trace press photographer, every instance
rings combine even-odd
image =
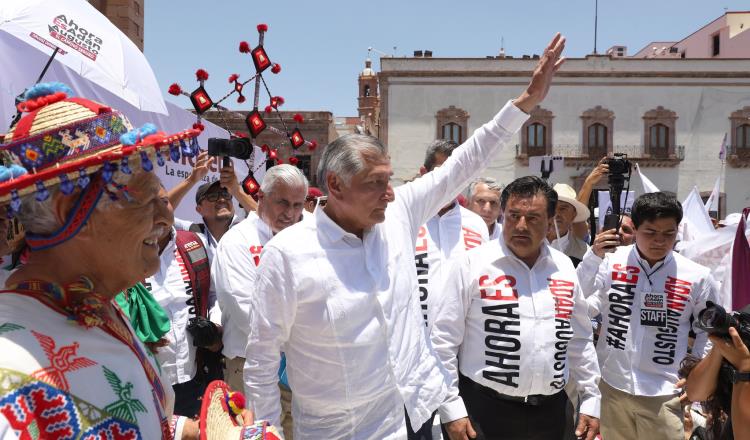
[[[594,186],[606,177],[610,187],[612,213],[605,216],[605,227],[595,237],[588,252],[584,256],[582,261],[576,268],[579,279],[584,284],[592,285],[598,269],[606,253],[614,252],[618,246],[628,246],[634,243],[635,234],[635,227],[629,215],[621,213],[620,195],[625,185],[630,179],[631,164],[624,155],[616,155],[611,158],[603,157],[586,179],[580,191],[578,200],[584,203],[588,203]],[[606,214],[600,207],[600,215]]]
[[[705,402],[704,407],[710,414],[711,423],[710,428],[714,438],[722,440],[729,439],[750,439],[750,353],[748,349],[750,342],[750,306],[745,307],[741,312],[728,313],[718,305],[707,303],[707,307],[699,316],[697,325],[708,333],[713,346],[709,354],[698,362],[687,375],[686,388],[688,398],[692,401]],[[696,361],[692,356],[683,360],[683,368],[689,371],[689,365]],[[726,422],[722,423],[722,412],[728,416]]]

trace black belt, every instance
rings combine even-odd
[[[561,393],[565,393],[563,389],[557,393],[550,395],[540,395],[542,394],[523,396],[511,396],[500,393],[493,389],[480,384],[465,376],[459,374],[459,385],[468,386],[473,390],[481,393],[494,399],[512,402],[520,403],[531,406],[538,406],[547,401],[559,397]]]

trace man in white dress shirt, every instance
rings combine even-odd
[[[502,237],[468,253],[448,279],[445,296],[437,312],[431,336],[435,350],[448,371],[450,383],[448,397],[439,412],[451,440],[462,440],[467,438],[519,440],[524,439],[561,439],[566,437],[567,416],[565,411],[568,399],[564,388],[570,379],[574,380],[580,393],[581,415],[575,435],[593,440],[598,432],[600,394],[597,386],[599,374],[585,299],[581,293],[572,263],[566,256],[546,243],[545,234],[552,221],[557,201],[556,193],[540,178],[530,176],[517,179],[504,189],[501,199],[505,220]]]
[[[484,221],[487,227],[490,241],[498,239],[501,235],[502,231],[502,224],[498,220],[501,214],[500,201],[500,195],[502,190],[502,186],[496,179],[488,177],[481,177],[476,179],[470,184],[469,189],[468,209],[480,216]]]
[[[248,339],[250,298],[256,291],[256,268],[259,264],[262,249],[274,234],[301,220],[309,183],[300,169],[292,165],[282,164],[268,169],[260,185],[257,214],[253,212],[248,213],[248,217],[227,232],[219,244],[212,265],[212,278],[217,294],[217,301],[222,312],[221,319],[223,330],[223,353],[226,359],[225,380],[233,390],[244,391],[243,371],[245,362],[245,350]],[[286,440],[292,440],[291,393],[285,375],[281,375],[280,382],[283,412],[280,420]]]
[[[441,167],[395,190],[390,185],[392,170],[386,148],[375,138],[363,135],[345,135],[328,145],[319,163],[318,182],[329,197],[326,206],[311,217],[277,234],[265,247],[258,271],[257,293],[251,308],[251,328],[246,357],[245,386],[257,417],[278,422],[280,412],[277,379],[280,351],[286,352],[289,381],[294,393],[293,409],[295,438],[389,439],[406,437],[404,406],[408,412],[412,427],[418,430],[445,399],[446,376],[427,342],[417,294],[418,287],[413,255],[419,227],[457,196],[459,192],[489,164],[493,156],[512,141],[512,137],[528,117],[527,113],[545,97],[558,66],[565,39],[557,34],[546,50],[527,89],[514,101],[509,103],[490,121],[479,128]]]

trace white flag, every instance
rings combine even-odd
[[[683,212],[683,218],[678,229],[681,236],[682,244],[700,239],[704,237],[715,230],[706,210],[697,187],[694,187],[688,196],[682,204]]]
[[[705,203],[705,210],[707,213],[711,211],[718,212],[719,208],[719,203],[721,175],[716,178],[716,180],[712,191],[709,197]]]
[[[644,193],[649,193],[660,192],[660,191],[653,182],[649,179],[641,172],[640,168],[636,162],[635,168],[642,181]]]

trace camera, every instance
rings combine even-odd
[[[208,156],[216,156],[233,157],[242,160],[249,160],[253,152],[253,146],[249,138],[237,137],[229,139],[215,138],[209,138],[208,143]]]
[[[620,199],[626,180],[629,184],[632,168],[632,163],[627,159],[627,155],[623,153],[616,153],[605,161],[609,168],[608,175],[608,183],[610,190],[610,197],[612,209],[612,213],[605,216],[604,223],[604,230],[614,229],[619,230],[620,223],[621,205]]]
[[[193,346],[207,348],[216,344],[221,341],[221,334],[216,324],[205,318],[201,317],[191,317],[186,328],[193,338]]]
[[[737,331],[744,344],[750,347],[750,306],[746,307],[743,311],[729,313],[721,306],[710,301],[708,301],[704,310],[699,313],[697,327],[705,331],[710,335],[721,337],[730,340],[729,328],[734,327]]]

